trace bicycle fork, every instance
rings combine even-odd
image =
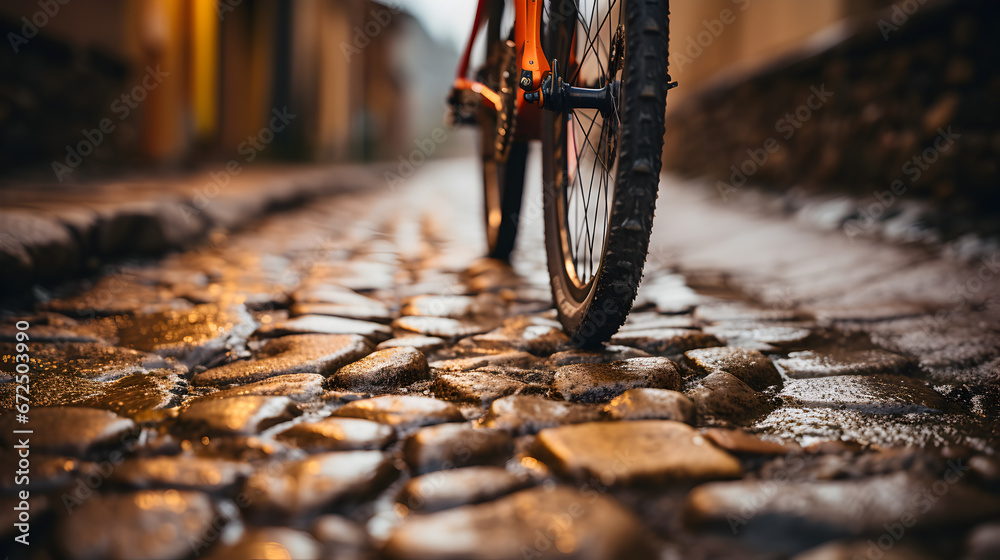
[[[559,62],[553,59],[551,67],[542,47],[541,36],[543,0],[513,0],[515,4],[515,45],[520,76],[518,82],[522,95],[518,96],[517,104],[530,103],[547,110],[562,112],[567,112],[572,109],[596,109],[606,114],[614,109],[614,102],[620,87],[618,81],[609,76],[603,88],[587,88],[577,87],[564,83],[559,73]],[[473,44],[489,13],[490,3],[497,0],[479,0],[473,30],[462,57],[453,86],[452,103],[461,98],[460,92],[469,91],[479,96],[482,101],[499,113],[503,107],[500,95],[485,85],[467,78]]]

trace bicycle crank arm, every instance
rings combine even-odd
[[[459,77],[454,81],[452,91],[447,100],[449,107],[445,119],[448,126],[463,125],[475,125],[479,124],[477,113],[481,105],[498,113],[502,110],[502,99],[498,93],[481,83]]]

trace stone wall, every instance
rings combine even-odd
[[[989,1],[935,1],[904,0],[870,18],[846,24],[839,37],[811,53],[803,53],[747,75],[719,79],[686,99],[668,118],[664,166],[685,175],[709,177],[725,199],[746,184],[782,190],[797,186],[808,192],[844,192],[854,197],[875,198],[889,194],[896,200],[923,201],[940,210],[939,220],[962,222],[941,227],[957,235],[972,221],[996,233],[1000,202],[1000,46],[994,35],[1000,27],[1000,3]]]

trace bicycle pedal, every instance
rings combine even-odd
[[[469,90],[454,90],[448,100],[449,108],[445,116],[445,122],[450,127],[465,125],[478,125],[477,113],[480,102],[479,95]]]
[[[449,106],[447,111],[446,111],[444,120],[447,127],[451,128],[459,126],[472,125],[478,125],[479,123],[475,114],[464,113],[461,109],[456,110],[455,106]]]

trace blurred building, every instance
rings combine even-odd
[[[678,102],[707,82],[747,72],[801,49],[808,44],[822,38],[822,33],[831,31],[838,23],[876,11],[892,4],[891,0],[672,0],[670,28],[670,73],[683,87],[671,91],[668,112],[678,106]]]
[[[389,5],[369,0],[136,0],[69,1],[7,0],[0,4],[0,29],[9,44],[0,49],[0,170],[18,169],[31,175],[53,177],[50,163],[73,164],[75,152],[87,172],[114,170],[125,164],[191,165],[232,157],[242,161],[275,157],[324,161],[395,158],[432,122],[439,123],[443,103],[424,92],[417,96],[411,89],[425,87],[428,76],[406,69],[404,57],[418,55],[451,62],[457,55],[434,43],[411,17]],[[440,95],[443,99],[448,76],[445,70]],[[100,132],[102,123],[112,132]]]
[[[664,154],[664,168],[686,175],[709,178],[724,201],[747,184],[784,194],[787,208],[829,197],[835,201],[824,220],[828,224],[852,228],[851,235],[877,235],[904,241],[958,239],[971,233],[1000,237],[1000,103],[1000,45],[993,34],[1000,25],[1000,4],[994,0],[905,0],[876,11],[857,3],[842,5],[861,10],[860,15],[797,45],[790,36],[786,48],[778,48],[780,25],[769,38],[761,26],[738,31],[723,41],[774,43],[778,58],[760,53],[760,64],[753,65],[750,45],[738,49],[720,43],[720,51],[745,54],[719,63],[728,67],[698,83],[685,83],[685,75],[697,77],[708,70],[694,66],[676,76],[683,86],[671,94]],[[815,11],[834,3],[816,2]],[[673,32],[670,55],[676,54]],[[784,31],[797,36],[801,30]]]
[[[432,40],[412,17],[393,8],[389,0],[6,0],[0,3],[0,30],[7,44],[0,48],[0,169],[54,179],[52,164],[68,165],[80,158],[82,171],[62,175],[74,179],[131,164],[186,166],[235,157],[242,161],[275,158],[326,161],[393,159],[413,149],[413,141],[439,126],[457,52]],[[839,21],[891,4],[884,0],[672,0],[670,70],[682,87],[672,91],[668,112],[703,85],[724,76],[746,71],[796,50]],[[288,113],[281,131],[268,131],[274,110]],[[110,133],[100,132],[102,119],[109,119]]]

